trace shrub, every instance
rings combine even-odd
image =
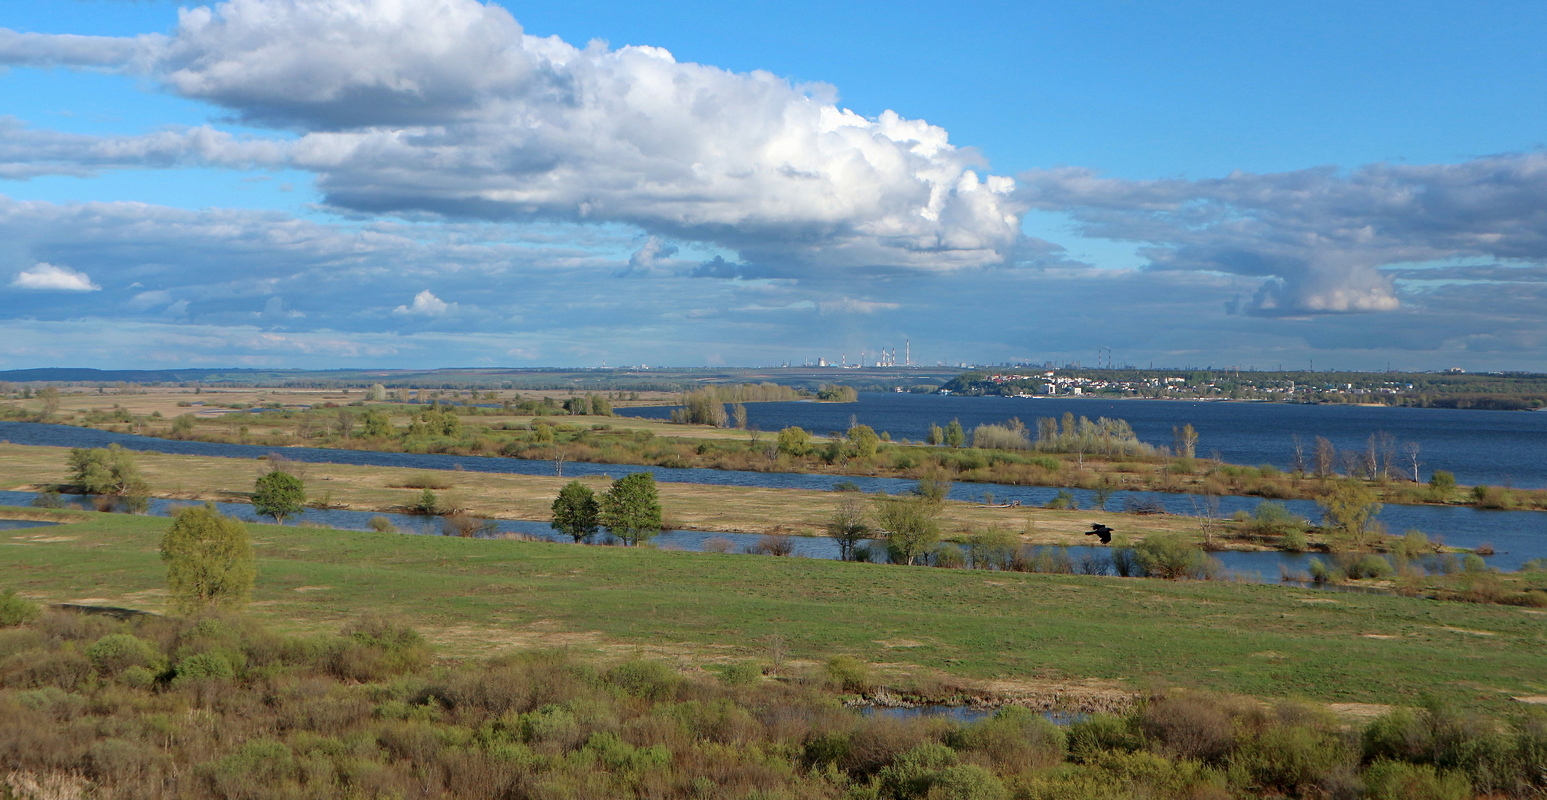
[[[1209,569],[1207,555],[1180,534],[1156,534],[1148,537],[1135,547],[1139,563],[1146,575],[1171,580],[1206,577]]]
[[[869,669],[864,663],[850,656],[838,656],[828,660],[824,666],[825,676],[845,692],[859,694],[866,692],[870,687]]]
[[[181,685],[193,682],[213,680],[230,680],[236,676],[236,668],[224,653],[216,652],[206,652],[191,655],[178,662],[175,668],[174,685]]]
[[[608,680],[624,692],[630,695],[650,700],[663,700],[674,696],[681,682],[680,676],[664,664],[656,661],[640,660],[632,660],[618,665],[608,672]]]
[[[769,534],[761,537],[754,543],[745,548],[748,554],[778,556],[791,556],[795,550],[795,542],[792,536],[785,534]]]
[[[993,717],[959,729],[947,739],[950,746],[960,751],[981,753],[991,761],[998,770],[1017,771],[1025,767],[1045,768],[1055,766],[1064,760],[1067,749],[1067,735],[1044,716],[1022,707],[1007,706],[1000,709]]]
[[[381,515],[376,515],[371,518],[368,523],[371,530],[384,533],[395,533],[399,532],[389,517]]]
[[[1429,764],[1414,764],[1391,761],[1378,761],[1367,768],[1364,781],[1370,800],[1469,800],[1472,796],[1471,786],[1464,776],[1454,773],[1442,773]]]
[[[1067,747],[1070,757],[1077,761],[1086,761],[1105,751],[1132,752],[1139,750],[1143,745],[1143,739],[1129,719],[1105,714],[1096,714],[1070,724],[1067,734]]]
[[[755,683],[762,677],[762,670],[758,665],[752,662],[739,662],[723,666],[719,674],[721,682],[729,686],[743,686]]]
[[[7,590],[0,594],[0,627],[8,627],[20,625],[30,622],[37,618],[40,613],[40,607],[36,604],[18,596],[14,590]]]
[[[99,671],[109,675],[116,675],[131,667],[143,667],[148,668],[159,663],[161,659],[160,653],[149,643],[130,634],[121,633],[105,636],[86,648],[85,654]]]

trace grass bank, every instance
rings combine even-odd
[[[293,633],[329,631],[366,611],[398,613],[433,641],[459,653],[487,653],[514,646],[563,645],[612,653],[656,655],[700,664],[749,659],[821,660],[841,654],[876,663],[885,673],[949,674],[1009,693],[1176,686],[1343,703],[1408,704],[1425,692],[1448,694],[1472,706],[1505,707],[1516,697],[1547,697],[1547,616],[1515,608],[1240,584],[948,570],[789,559],[398,535],[253,525],[260,574],[251,615]],[[166,519],[91,514],[89,520],[59,527],[5,532],[0,539],[0,570],[9,586],[36,600],[163,610],[164,572],[156,551]]]

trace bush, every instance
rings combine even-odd
[[[371,518],[368,523],[371,530],[384,533],[395,533],[399,532],[389,517],[381,515],[376,515]]]
[[[30,622],[37,618],[40,613],[40,607],[36,604],[18,596],[14,590],[7,590],[0,594],[0,627],[8,627],[20,625]]]
[[[1148,537],[1135,547],[1139,564],[1147,576],[1173,580],[1208,577],[1209,569],[1208,558],[1204,552],[1179,534],[1156,534]]]
[[[997,770],[1017,771],[1026,767],[1049,768],[1064,761],[1067,750],[1067,735],[1043,715],[1022,707],[1007,706],[1000,709],[993,717],[962,728],[950,735],[947,743],[958,751],[979,753],[989,759]]]
[[[1429,764],[1414,764],[1383,760],[1368,766],[1365,775],[1365,784],[1370,800],[1469,800],[1472,796],[1471,786],[1464,776],[1453,773],[1441,773]]]
[[[130,634],[121,633],[105,636],[85,649],[85,653],[99,672],[109,675],[116,675],[132,667],[141,667],[148,668],[159,664],[161,657],[159,652],[149,643]]]
[[[869,669],[865,664],[850,656],[838,656],[828,660],[824,666],[825,675],[844,692],[862,694],[870,689]]]
[[[756,683],[762,676],[762,669],[753,662],[739,662],[723,666],[719,672],[721,682],[729,686],[742,686]]]
[[[681,682],[681,677],[667,666],[657,661],[633,660],[620,664],[608,672],[608,680],[624,692],[630,695],[650,700],[663,700],[674,696]]]

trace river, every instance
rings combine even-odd
[[[436,455],[292,447],[282,448],[160,439],[67,426],[35,423],[0,422],[0,440],[21,444],[78,447],[104,447],[112,443],[140,451],[253,459],[277,451],[295,461],[538,475],[554,475],[553,462],[493,457]],[[1497,551],[1488,563],[1510,571],[1531,559],[1547,557],[1547,512],[1477,510],[1469,507],[1413,506],[1387,505],[1377,519],[1396,535],[1415,528],[1452,546],[1475,548],[1486,543]],[[802,489],[828,492],[839,481],[853,482],[864,492],[901,493],[913,488],[915,482],[899,479],[701,469],[688,469],[566,462],[565,475],[621,475],[631,471],[649,471],[661,482]],[[1041,506],[1060,490],[1054,488],[959,482],[952,487],[951,498],[964,501],[981,500],[985,492],[993,493],[996,502]],[[1189,495],[1141,492],[1117,492],[1107,507],[1121,510],[1129,499],[1158,503],[1174,514],[1195,514],[1202,506],[1202,499]],[[1227,517],[1239,510],[1251,512],[1261,500],[1249,497],[1224,497],[1220,499],[1220,514]],[[1289,510],[1314,520],[1320,516],[1312,501],[1284,501]],[[1092,506],[1090,492],[1072,490],[1083,509]],[[820,409],[855,407],[801,403]],[[989,398],[958,398],[964,404]],[[1465,414],[1512,413],[1508,412],[1456,412]],[[1264,575],[1275,575],[1277,570],[1263,569]]]
[[[930,424],[944,425],[956,418],[967,429],[1017,417],[1035,432],[1035,419],[1072,413],[1078,416],[1126,419],[1140,439],[1154,445],[1171,445],[1173,428],[1192,423],[1200,435],[1196,454],[1244,465],[1270,464],[1287,470],[1293,454],[1293,436],[1300,435],[1309,459],[1315,436],[1324,436],[1341,450],[1365,450],[1370,435],[1383,431],[1399,442],[1394,466],[1411,471],[1400,444],[1413,442],[1419,445],[1420,476],[1426,481],[1434,469],[1450,470],[1463,485],[1483,483],[1528,488],[1547,488],[1547,412],[1523,412],[1243,402],[976,397],[863,392],[855,403],[780,402],[747,404],[749,426],[768,432],[794,425],[819,434],[848,430],[851,419],[899,439],[925,441]],[[616,414],[667,419],[671,407],[620,408]]]

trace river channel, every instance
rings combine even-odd
[[[128,449],[150,452],[255,459],[277,450],[293,461],[537,475],[554,475],[552,461],[293,447],[282,448],[160,439],[67,426],[35,423],[0,422],[0,440],[19,444],[73,447],[104,447],[114,442]],[[1503,570],[1517,570],[1526,560],[1547,557],[1547,512],[1477,510],[1471,507],[1411,506],[1387,505],[1377,518],[1395,535],[1414,528],[1453,546],[1471,549],[1487,543],[1495,550],[1488,563]],[[564,474],[619,476],[634,471],[649,471],[661,482],[831,491],[839,481],[851,481],[864,492],[904,493],[916,483],[900,479],[702,469],[688,469],[566,462]],[[959,482],[952,487],[952,500],[979,501],[990,492],[997,503],[1046,504],[1059,490],[1055,488]],[[1250,559],[1254,569],[1268,580],[1276,580],[1281,566],[1303,572],[1303,556],[1274,553],[1220,553],[1229,569],[1247,569],[1237,558]],[[1108,509],[1122,509],[1129,499],[1158,503],[1174,514],[1194,514],[1205,502],[1197,496],[1146,492],[1118,492],[1108,502]],[[1257,497],[1220,497],[1220,513],[1226,517],[1238,510],[1251,511],[1260,501]],[[1316,520],[1320,514],[1312,501],[1291,500],[1284,503],[1293,512]],[[832,544],[822,539],[800,540],[803,556],[832,557],[820,549]],[[684,531],[683,550],[694,535],[706,540],[723,534]],[[1072,490],[1083,509],[1093,502],[1089,492]],[[372,514],[365,514],[363,520],[342,527],[363,528]],[[547,528],[544,523],[501,521],[505,523]],[[323,518],[307,518],[320,524],[332,524]],[[659,541],[662,546],[675,546],[670,538]],[[532,530],[511,528],[512,533]]]

